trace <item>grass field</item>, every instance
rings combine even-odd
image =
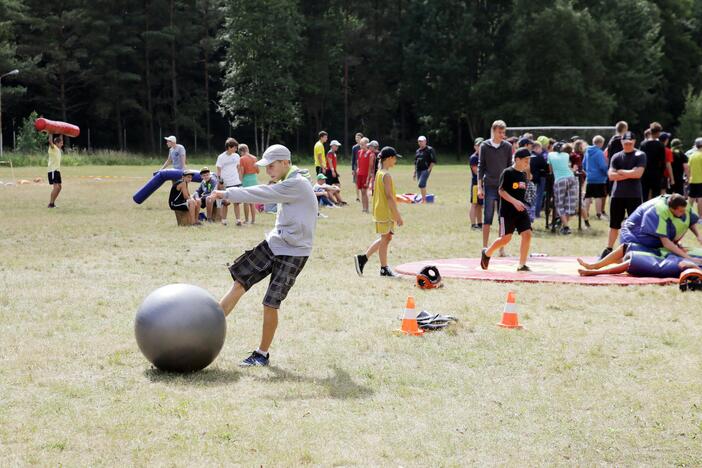
[[[378,259],[372,260],[367,277],[357,278],[350,258],[375,238],[371,224],[347,191],[350,207],[331,211],[318,225],[315,252],[282,308],[270,368],[241,370],[236,364],[258,345],[264,283],[251,289],[228,320],[227,341],[218,359],[204,372],[183,376],[164,374],[151,368],[135,346],[133,316],[144,296],[161,285],[182,281],[202,286],[219,298],[232,283],[225,264],[261,240],[274,217],[261,214],[257,226],[178,228],[166,205],[167,189],[163,188],[141,206],[132,203],[131,196],[151,174],[145,167],[64,167],[64,189],[54,210],[46,210],[49,191],[47,184],[0,188],[0,465],[102,466],[107,465],[401,465],[405,466],[516,465],[702,465],[702,333],[701,294],[679,292],[675,286],[607,287],[512,284],[447,280],[444,290],[416,291],[409,280],[382,280],[374,275]],[[399,229],[390,252],[391,264],[424,259],[479,255],[480,235],[467,229],[467,168],[440,165],[430,181],[438,200],[434,206],[401,206],[406,225]],[[458,327],[419,338],[395,336],[396,319],[408,294],[415,294],[419,307],[460,317]],[[593,231],[564,238],[537,230],[532,250],[553,255],[595,255],[603,248],[605,224],[595,221]],[[496,328],[508,289],[514,288],[525,331]],[[409,167],[396,170],[398,192],[413,190]],[[44,167],[16,168],[17,178],[46,177]],[[0,167],[0,180],[9,180],[9,169]],[[84,176],[115,176],[98,180]]]

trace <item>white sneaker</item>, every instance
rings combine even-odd
[[[328,216],[320,212],[318,212],[318,218],[328,218]]]
[[[221,222],[222,225],[227,226],[228,224],[228,223],[227,219],[222,219]]]

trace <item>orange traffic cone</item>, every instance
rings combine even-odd
[[[417,321],[417,315],[415,305],[415,301],[413,296],[408,296],[405,309],[404,316],[402,321],[401,332],[406,335],[420,336],[424,334],[424,329],[419,329]]]
[[[515,293],[511,291],[508,294],[506,304],[505,304],[501,322],[496,325],[505,328],[513,328],[520,329],[524,328],[518,323],[518,314],[516,308]]]

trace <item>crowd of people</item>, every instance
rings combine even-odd
[[[594,199],[597,218],[610,221],[607,244],[599,259],[611,258],[617,238],[625,245],[640,244],[640,237],[630,233],[649,233],[658,239],[651,256],[663,258],[672,253],[688,262],[693,261],[680,244],[680,240],[689,228],[702,241],[696,226],[698,218],[690,209],[696,204],[698,213],[702,212],[702,137],[696,140],[693,148],[684,151],[682,144],[656,122],[650,124],[638,149],[636,137],[623,121],[616,124],[616,133],[605,146],[605,138],[600,135],[593,137],[591,146],[575,135],[570,141],[559,141],[543,136],[536,138],[531,134],[506,139],[506,123],[499,120],[492,123],[490,140],[477,139],[469,161],[472,177],[470,195],[470,221],[473,229],[482,229],[483,243],[481,266],[487,270],[492,255],[499,249],[502,255],[515,230],[522,236],[518,271],[530,271],[526,263],[531,235],[531,224],[540,216],[543,205],[551,202],[555,214],[553,223],[564,236],[572,233],[568,222],[580,211],[585,227],[590,228],[589,211]],[[499,212],[500,231],[498,239],[489,244],[490,229],[496,208]],[[582,269],[580,274],[589,275],[602,266]],[[628,225],[626,236],[619,234],[625,221]],[[604,211],[609,197],[609,215]],[[621,259],[621,251],[616,251],[615,259]]]

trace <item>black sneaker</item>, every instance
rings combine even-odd
[[[525,264],[517,268],[517,272],[531,272],[532,270]]]
[[[399,277],[389,266],[387,267],[381,267],[380,270],[380,276],[383,277],[390,277],[395,278]]]
[[[263,355],[254,350],[251,355],[242,361],[239,365],[242,367],[267,366],[269,363],[270,353],[267,357]]]
[[[601,260],[603,259],[613,251],[614,250],[610,247],[606,247],[602,252],[599,258]]]
[[[49,203],[47,207],[48,208],[54,208],[56,207],[54,203]]]
[[[571,233],[571,231],[569,227],[568,226],[564,226],[560,229],[560,233],[563,235],[570,235]]]
[[[481,251],[481,260],[480,265],[483,270],[487,270],[489,265],[490,259],[490,257],[485,253],[487,252],[487,248],[483,248]]]
[[[362,255],[357,255],[354,257],[355,265],[357,273],[359,276],[363,276],[363,271],[365,266],[368,261],[368,257],[364,254],[360,254]]]
[[[591,226],[589,222],[589,220],[584,220],[584,224],[587,229],[591,228]]]

